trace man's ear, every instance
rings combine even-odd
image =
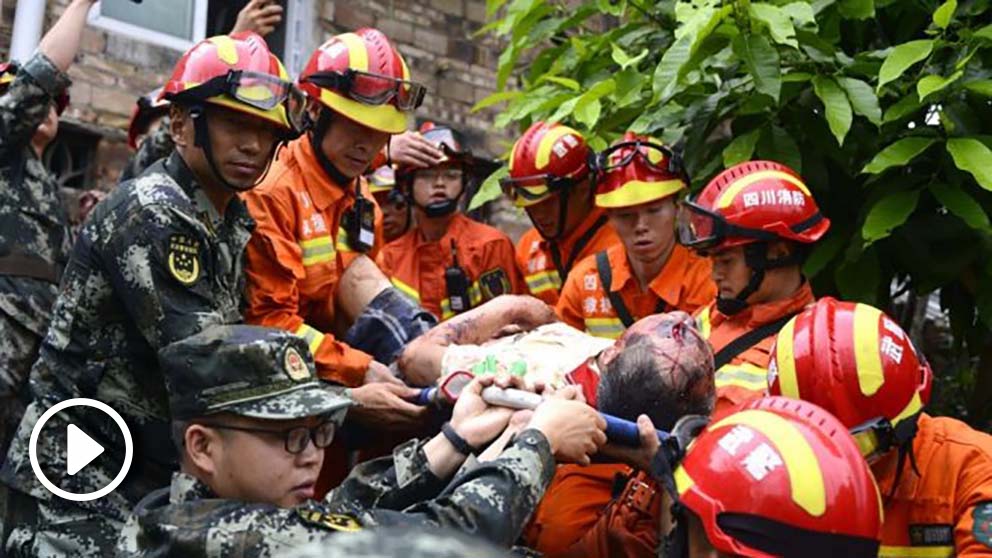
[[[218,431],[199,424],[193,423],[188,426],[184,434],[185,452],[185,459],[199,471],[209,476],[216,475],[217,465],[216,461],[219,455],[220,446],[222,442]]]
[[[776,260],[788,257],[794,252],[795,248],[792,243],[785,241],[777,240],[770,243],[767,250],[768,259],[772,260]]]
[[[182,107],[174,104],[170,106],[170,112],[169,131],[175,145],[184,148],[189,147],[190,144],[189,139],[193,124],[192,120],[189,116],[189,111],[184,107]]]

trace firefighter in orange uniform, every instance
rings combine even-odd
[[[619,239],[601,209],[593,205],[594,188],[591,170],[592,152],[579,132],[561,124],[538,122],[531,126],[513,146],[509,163],[509,176],[500,181],[503,191],[517,206],[525,209],[534,226],[523,235],[516,246],[516,260],[530,294],[553,306],[557,303],[562,286],[574,264],[582,259],[619,243]]]
[[[258,225],[246,251],[248,283],[247,322],[289,330],[308,340],[321,378],[354,388],[351,396],[362,402],[358,416],[388,408],[411,420],[423,414],[403,400],[415,391],[400,384],[385,365],[373,360],[371,356],[335,338],[335,303],[339,278],[355,259],[375,256],[382,244],[381,219],[362,174],[392,135],[405,131],[408,113],[421,104],[425,89],[411,80],[406,63],[381,31],[368,28],[335,36],[316,49],[298,80],[309,99],[307,108],[311,123],[308,133],[281,150],[264,182],[244,198]]]
[[[425,168],[402,165],[397,168],[396,177],[399,187],[415,211],[416,226],[384,249],[381,261],[382,268],[397,288],[443,321],[501,294],[523,293],[522,281],[515,266],[513,244],[505,234],[490,226],[475,221],[457,211],[469,181],[482,179],[494,170],[496,165],[465,150],[452,129],[427,123],[419,130],[424,138],[440,146],[446,156],[441,163]]]
[[[916,557],[931,558],[992,556],[992,437],[950,417],[933,417],[923,412],[931,391],[932,371],[897,322],[871,306],[824,298],[789,322],[777,336],[769,365],[769,389],[772,393],[812,401],[834,414],[853,434],[878,483],[884,504],[881,558]]]
[[[367,176],[371,193],[382,213],[382,225],[385,245],[392,242],[411,229],[413,221],[411,208],[403,193],[396,187],[395,172],[391,165],[383,165]]]
[[[766,391],[766,366],[773,337],[789,319],[815,300],[812,291],[800,270],[809,246],[825,234],[831,223],[820,212],[808,188],[797,174],[786,166],[774,162],[755,161],[738,164],[720,173],[694,198],[683,202],[678,219],[679,242],[710,258],[713,266],[712,275],[718,290],[716,301],[698,312],[699,329],[712,345],[715,355],[717,398],[713,416],[718,419],[730,408],[747,400],[762,396]]]
[[[600,175],[595,203],[597,207],[605,209],[610,223],[623,242],[581,260],[566,279],[556,310],[563,322],[597,336],[615,339],[634,322],[648,315],[677,310],[691,313],[713,300],[717,290],[711,279],[709,261],[675,242],[676,196],[687,188],[688,182],[677,156],[653,138],[639,136],[629,133],[599,156],[596,171]]]

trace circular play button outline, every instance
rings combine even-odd
[[[121,415],[109,406],[98,400],[87,398],[71,398],[63,401],[49,408],[40,418],[33,428],[29,442],[29,458],[32,469],[38,479],[45,488],[54,494],[64,499],[79,502],[90,501],[103,497],[115,489],[122,483],[130,468],[133,457],[133,441],[129,430]],[[37,456],[37,443],[41,430],[50,418],[60,411],[73,406],[85,406],[98,409],[111,417],[121,430],[124,436],[125,446],[125,456],[123,466],[117,475],[107,486],[92,492],[79,494],[63,490],[50,481],[43,472],[39,464]]]

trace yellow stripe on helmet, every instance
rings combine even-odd
[[[783,461],[790,481],[791,493],[793,501],[811,515],[819,518],[826,510],[826,495],[825,480],[818,460],[810,444],[796,426],[780,416],[770,412],[761,410],[745,410],[726,417],[709,428],[714,430],[723,426],[740,425],[748,426],[764,435],[777,449]]]
[[[677,193],[685,187],[685,183],[680,178],[660,181],[629,181],[616,190],[596,195],[595,202],[598,207],[608,208],[631,207],[662,199]]]
[[[231,66],[235,65],[239,59],[235,41],[230,37],[226,35],[221,35],[208,38],[208,41],[215,45],[218,56],[222,62]]]
[[[777,368],[777,374],[781,395],[797,399],[801,398],[799,391],[794,354],[794,329],[797,318],[793,317],[781,330],[777,337],[774,361]]]
[[[884,375],[879,348],[879,341],[878,324],[881,313],[878,309],[862,304],[856,304],[854,311],[853,330],[855,354],[859,386],[862,393],[866,396],[872,396],[881,388],[884,382]]]
[[[364,41],[361,37],[354,33],[342,33],[336,37],[345,44],[347,48],[349,57],[348,63],[349,67],[354,70],[368,72],[368,52]]]
[[[730,184],[730,185],[721,195],[717,202],[717,208],[725,208],[730,206],[738,194],[745,188],[757,182],[767,179],[778,179],[786,181],[794,185],[807,195],[812,196],[807,187],[801,180],[789,173],[775,170],[767,170],[745,175]]]
[[[580,138],[579,133],[573,129],[562,125],[558,125],[548,130],[539,142],[536,154],[536,167],[539,171],[548,165],[553,148],[560,138],[566,135],[572,134]]]
[[[679,466],[674,473],[674,478],[677,491],[680,497],[684,495],[688,490],[692,488],[695,484],[694,480],[693,480],[683,466]]]

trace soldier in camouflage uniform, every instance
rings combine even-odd
[[[454,528],[506,547],[515,542],[555,471],[552,449],[562,458],[583,459],[605,442],[602,419],[580,400],[552,399],[538,407],[527,426],[497,458],[460,470],[469,453],[495,439],[505,428],[515,411],[487,405],[481,398],[482,387],[497,382],[493,377],[477,379],[462,392],[449,422],[433,440],[411,440],[395,448],[393,455],[361,464],[320,502],[310,500],[325,452],[351,401],[342,389],[320,381],[305,339],[280,330],[247,325],[217,326],[163,349],[160,358],[169,389],[175,443],[182,448],[181,471],[174,475],[171,486],[152,493],[138,504],[120,538],[118,556],[269,557],[318,540],[333,545],[336,532],[402,525]]]
[[[48,333],[30,377],[32,400],[19,427],[0,477],[11,489],[6,524],[11,533],[5,542],[8,555],[108,555],[133,504],[152,490],[167,484],[176,465],[175,452],[167,443],[169,429],[166,388],[156,359],[159,348],[216,324],[240,322],[244,280],[242,254],[254,224],[236,193],[255,186],[279,142],[294,129],[287,99],[293,89],[281,64],[257,35],[211,37],[197,45],[181,59],[165,91],[171,98],[171,132],[176,141],[176,152],[113,191],[90,215],[72,251]],[[111,494],[93,501],[69,502],[50,494],[36,479],[28,460],[30,432],[42,413],[57,402],[74,397],[93,397],[115,408],[127,421],[134,439],[134,463],[124,483]],[[123,466],[122,433],[107,415],[76,406],[54,416],[40,435],[37,454],[40,468],[52,483],[73,493],[89,493],[106,486]],[[65,453],[67,424],[75,423],[106,450],[77,474],[67,475]]]
[[[359,532],[342,534],[334,538],[332,546],[319,542],[314,542],[280,555],[285,558],[383,558],[387,557],[418,558],[507,558],[512,555],[506,550],[497,548],[483,541],[454,531],[403,526],[390,528],[379,528]]]
[[[42,151],[56,135],[59,115],[66,106],[69,81],[66,71],[76,53],[90,0],[76,0],[66,10],[63,16],[42,41],[36,54],[21,67],[11,64],[0,65],[0,124],[0,450],[4,454],[23,413],[27,398],[25,382],[49,323],[50,313],[58,291],[58,282],[71,245],[68,217],[59,198],[57,182],[41,161]]]

